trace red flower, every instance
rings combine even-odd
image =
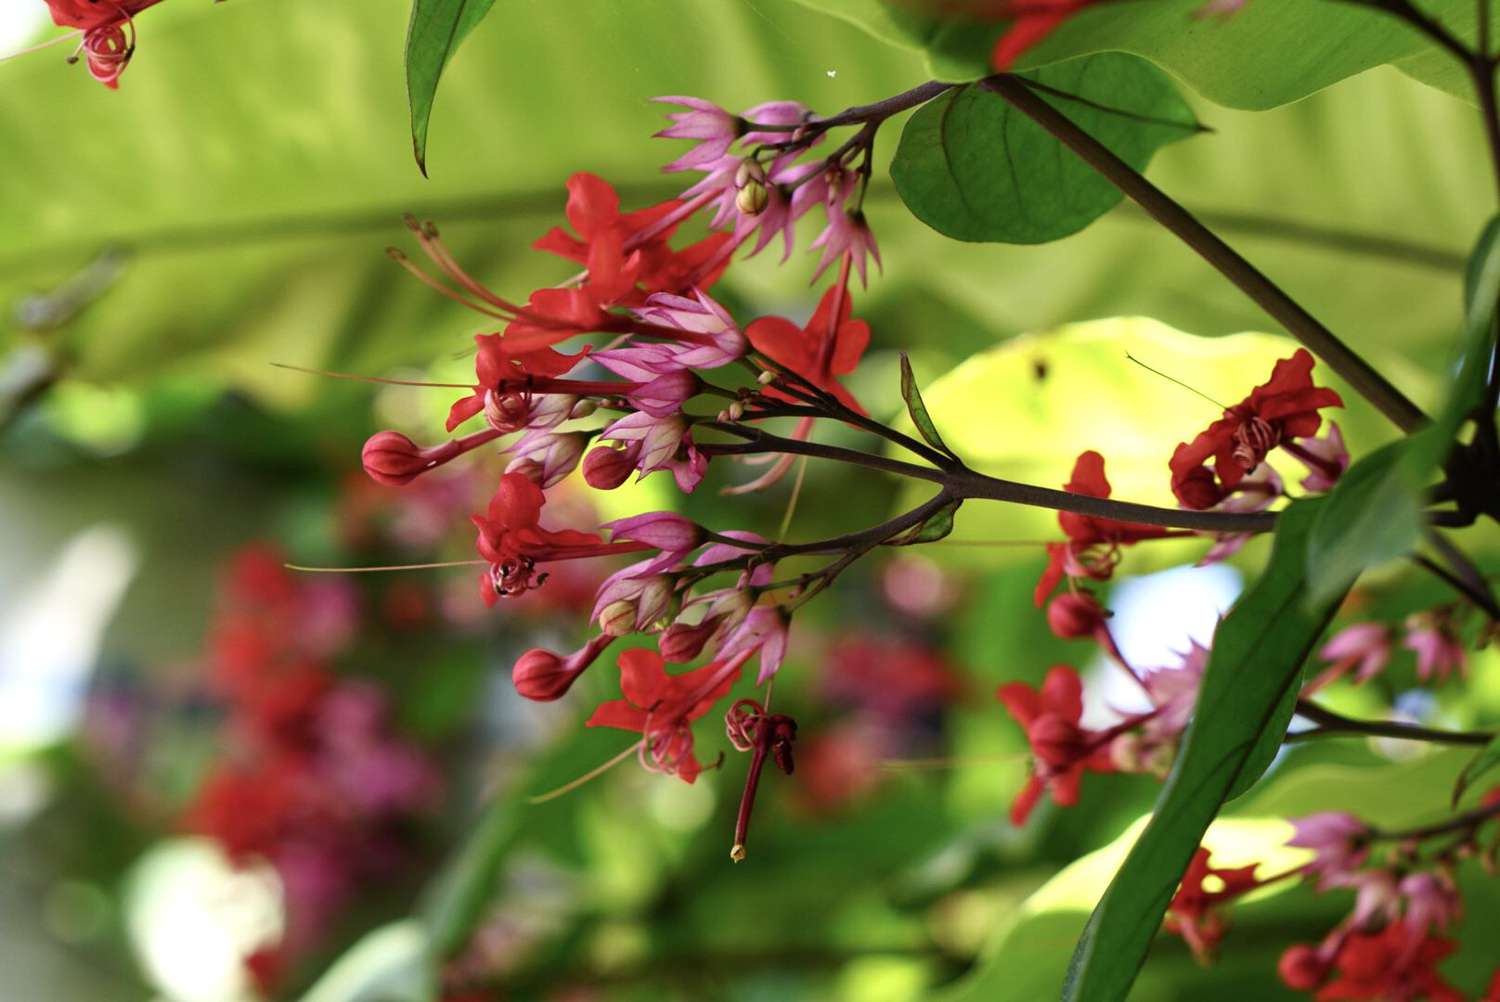
[[[847,268],[840,281],[830,286],[804,329],[781,317],[763,317],[751,323],[744,332],[756,350],[834,395],[848,407],[860,414],[867,413],[836,377],[854,372],[869,343],[871,330],[865,320],[851,320],[852,301],[847,291]],[[775,389],[768,389],[767,395],[777,395]]]
[[[1456,948],[1452,940],[1414,933],[1405,922],[1393,922],[1377,933],[1352,932],[1344,941],[1335,961],[1340,976],[1322,988],[1315,997],[1319,1002],[1378,999],[1388,1002],[1414,1002],[1419,999],[1435,1002],[1463,1002],[1463,995],[1445,982],[1436,970],[1436,965]]]
[[[635,551],[647,548],[644,544],[626,542],[606,544],[595,534],[571,530],[546,530],[539,525],[540,512],[546,501],[542,489],[522,473],[503,474],[485,516],[475,515],[470,518],[478,530],[476,546],[480,555],[492,565],[481,577],[482,593],[487,605],[493,605],[497,597],[520,594],[543,583],[546,576],[534,573],[536,563]]]
[[[712,259],[728,236],[716,235],[676,253],[667,243],[677,223],[671,218],[683,204],[673,200],[632,213],[620,214],[618,195],[607,181],[589,173],[576,173],[566,182],[569,193],[566,215],[578,238],[555,226],[533,246],[587,266],[583,285],[534,291],[525,309],[505,330],[516,352],[548,346],[576,333],[605,329],[616,319],[605,311],[612,306],[641,306],[652,292],[683,292],[692,287],[709,288],[718,275],[701,276],[697,273]]]
[[[1216,869],[1209,865],[1210,851],[1201,847],[1195,853],[1184,875],[1179,889],[1169,905],[1165,921],[1166,930],[1182,935],[1200,962],[1208,961],[1227,927],[1227,921],[1214,909],[1259,886],[1254,875],[1257,865],[1228,869]],[[1204,883],[1212,877],[1217,889],[1207,890]]]
[[[585,725],[604,726],[642,733],[650,760],[663,771],[692,784],[702,768],[694,755],[691,722],[706,714],[737,682],[745,657],[722,663],[717,662],[677,675],[667,674],[662,656],[649,649],[634,649],[622,653],[619,662],[623,698],[599,705]]]
[[[1001,72],[1008,71],[1017,59],[1028,50],[1040,43],[1070,17],[1101,0],[1015,0],[1002,6],[1004,12],[1014,17],[1014,22],[999,38],[992,53],[992,67]]]
[[[1120,558],[1120,547],[1146,539],[1162,538],[1170,534],[1168,530],[1158,527],[1129,523],[1059,511],[1058,520],[1069,542],[1048,544],[1049,563],[1038,583],[1034,597],[1036,605],[1040,608],[1064,576],[1108,580]],[[1101,498],[1110,498],[1111,487],[1105,475],[1105,461],[1099,453],[1091,450],[1083,453],[1076,460],[1071,480],[1063,486],[1068,492]]]
[[[1015,682],[1000,686],[996,694],[1008,711],[1024,728],[1034,756],[1033,774],[1013,802],[1010,816],[1014,824],[1023,825],[1045,787],[1060,806],[1070,806],[1078,802],[1082,776],[1085,769],[1103,772],[1115,771],[1105,734],[1084,729],[1078,724],[1082,714],[1082,683],[1076,671],[1068,666],[1055,666],[1049,670],[1040,690],[1034,690],[1025,683]]]
[[[135,46],[133,15],[155,4],[160,0],[47,0],[54,21],[58,26],[80,28],[84,33],[82,49],[88,69],[94,78],[112,89],[118,87],[118,80],[133,55]]]
[[[1240,483],[1241,479],[1259,465],[1273,448],[1290,439],[1315,436],[1321,424],[1320,408],[1344,406],[1336,391],[1312,385],[1311,371],[1315,363],[1311,353],[1299,348],[1292,357],[1277,362],[1269,380],[1238,405],[1228,408],[1223,415],[1190,443],[1179,444],[1170,461],[1173,492],[1185,507],[1201,510],[1215,506]],[[1212,472],[1205,464],[1211,457],[1215,463]]]

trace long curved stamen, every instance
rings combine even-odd
[[[387,251],[388,256],[429,288],[469,309],[484,315],[508,321],[514,318],[509,314],[500,312],[482,303],[474,302],[431,276],[412,261],[405,253],[391,246]]]
[[[489,290],[475,279],[462,267],[440,239],[437,229],[431,222],[419,223],[414,217],[408,216],[406,221],[424,251],[439,269],[472,295],[497,308],[519,315],[525,312],[522,308],[506,300]]]
[[[527,802],[534,805],[544,803],[562,796],[575,790],[612,769],[641,748],[646,743],[644,738],[633,745],[629,746],[602,764],[563,785],[544,793],[528,797]]]
[[[471,560],[449,561],[399,565],[331,567],[309,566],[286,563],[282,566],[289,570],[306,573],[368,573],[447,568],[488,564],[487,560]]]
[[[270,362],[273,367],[336,379],[393,385],[438,388],[472,389],[471,384],[433,382],[369,376],[307,367],[284,363]]]

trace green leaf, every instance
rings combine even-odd
[[[1393,63],[1452,94],[1471,99],[1472,87],[1455,60],[1393,17],[1345,4],[1320,2],[1248,4],[1229,18],[1199,18],[1202,0],[1155,0],[1137,5],[1099,4],[1078,12],[1018,61],[1016,68],[1023,70],[1102,51],[1128,52],[1152,61],[1216,103],[1229,107],[1262,110],[1289,103],[1376,66]],[[932,76],[947,80],[971,80],[988,75],[994,43],[1010,22],[941,18],[912,12],[908,3],[890,0],[799,0],[855,24],[886,43],[924,53]],[[1432,0],[1423,9],[1464,38],[1472,37],[1475,21],[1473,0]]]
[[[1455,376],[1445,403],[1432,424],[1404,440],[1387,445],[1354,464],[1340,480],[1319,517],[1308,552],[1309,588],[1315,597],[1325,596],[1340,588],[1340,584],[1367,569],[1414,551],[1421,537],[1423,490],[1431,475],[1449,456],[1464,422],[1482,405],[1493,346],[1491,339],[1500,293],[1500,217],[1495,217],[1483,230],[1465,272],[1465,332]]]
[[[915,545],[939,541],[950,535],[954,528],[955,516],[962,504],[962,500],[955,500],[936,511],[921,524],[892,541],[887,545],[900,546]]]
[[[456,854],[450,858],[425,892],[420,906],[419,917],[434,956],[441,959],[464,947],[484,912],[506,856],[517,835],[516,806],[506,797],[491,804]]]
[[[1028,244],[1048,242],[1078,232],[1121,201],[1119,190],[1002,98],[976,84],[946,92],[917,111],[905,126],[891,171],[899,194],[915,216],[945,235],[961,240]],[[1199,128],[1192,112],[1165,74],[1139,59],[1121,54],[1103,54],[1039,70],[1025,76],[1040,86],[1039,95],[1136,169],[1143,170],[1158,148],[1194,134]]]
[[[426,1002],[436,996],[436,975],[427,949],[428,943],[422,927],[415,921],[409,919],[381,927],[366,934],[338,959],[301,998],[301,1002]]]
[[[1252,759],[1263,734],[1275,725],[1278,708],[1300,677],[1302,663],[1336,609],[1338,600],[1310,604],[1305,581],[1305,556],[1311,529],[1323,501],[1296,502],[1281,514],[1271,558],[1261,578],[1240,599],[1219,626],[1194,713],[1177,759],[1156,804],[1152,818],[1094,911],[1073,956],[1062,998],[1071,1002],[1108,1002],[1125,999],[1190,858],[1228,795],[1255,765]]]
[[[1410,439],[1390,443],[1350,466],[1328,497],[1315,522],[1307,550],[1308,592],[1316,602],[1330,597],[1365,570],[1413,552],[1419,542],[1422,526],[1422,483],[1411,460],[1414,448],[1428,443],[1430,429]]]
[[[414,0],[409,23],[406,50],[406,73],[414,154],[420,170],[426,175],[426,146],[432,108],[441,76],[448,63],[467,36],[490,11],[494,0]]]
[[[913,423],[925,441],[934,448],[948,455],[953,455],[941,438],[924,403],[907,354],[901,351],[900,355],[901,377],[901,394]]]
[[[1451,800],[1452,806],[1456,808],[1466,791],[1485,774],[1493,770],[1500,762],[1500,735],[1496,735],[1463,769],[1456,780]]]

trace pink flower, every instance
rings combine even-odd
[[[672,113],[668,116],[674,124],[656,133],[657,138],[691,139],[698,140],[697,145],[663,169],[670,172],[697,169],[723,158],[731,145],[741,134],[746,124],[742,120],[714,104],[698,98],[678,96],[664,96],[651,99],[656,102],[684,107],[686,111]]]
[[[1350,462],[1350,457],[1338,424],[1330,420],[1327,436],[1300,439],[1287,446],[1287,450],[1309,469],[1309,475],[1299,482],[1306,491],[1322,493],[1333,489]]]
[[[762,685],[775,675],[784,659],[788,643],[789,621],[785,613],[778,605],[757,605],[751,609],[742,621],[730,629],[715,656],[723,660],[738,657],[747,658],[758,651],[760,659],[760,669],[756,684]]]
[[[1407,633],[1402,645],[1416,653],[1417,659],[1417,675],[1424,683],[1435,676],[1438,683],[1442,683],[1455,668],[1462,676],[1466,669],[1466,654],[1446,617],[1430,613],[1417,613],[1408,617],[1406,624]]]
[[[1352,878],[1353,872],[1369,855],[1370,829],[1354,815],[1341,812],[1323,812],[1289,820],[1295,829],[1294,836],[1288,841],[1288,845],[1315,850],[1315,859],[1305,867],[1308,873],[1317,874],[1319,890],[1324,890],[1332,886],[1346,885]]]
[[[637,319],[662,330],[665,336],[673,330],[679,331],[682,344],[655,344],[633,347],[656,349],[656,354],[645,353],[640,365],[651,372],[664,373],[683,368],[712,369],[732,363],[745,355],[750,343],[722,305],[695,289],[693,299],[662,293],[649,297],[645,306],[634,313]],[[631,349],[595,353],[593,357],[607,365],[607,360]]]
[[[842,211],[830,210],[826,227],[812,243],[811,248],[822,248],[822,253],[813,278],[814,282],[834,262],[848,256],[860,277],[862,286],[867,286],[867,258],[873,258],[878,268],[883,268],[877,242],[861,210],[854,209]]]
[[[601,438],[625,443],[631,466],[640,471],[642,476],[658,470],[671,470],[680,490],[690,494],[701,481],[707,469],[707,458],[696,450],[687,423],[680,415],[657,417],[642,410],[613,422],[601,434]]]
[[[1403,877],[1398,886],[1399,893],[1406,899],[1407,907],[1403,921],[1412,933],[1419,936],[1425,935],[1434,927],[1440,931],[1445,930],[1461,913],[1461,902],[1457,890],[1450,881],[1434,873],[1416,872]]]
[[[576,469],[588,444],[589,436],[584,433],[555,433],[542,430],[533,430],[524,435],[509,451],[512,457],[505,472],[521,472],[536,481],[545,490],[558,484]]]
[[[1392,652],[1392,637],[1390,629],[1384,624],[1367,622],[1355,624],[1345,628],[1328,641],[1318,653],[1319,658],[1330,663],[1330,667],[1315,678],[1304,689],[1305,694],[1315,692],[1354,669],[1352,681],[1356,684],[1362,684],[1382,672],[1389,663]]]
[[[1178,667],[1154,669],[1145,675],[1143,682],[1152,703],[1159,712],[1146,723],[1147,733],[1157,741],[1175,741],[1185,730],[1194,708],[1209,654],[1209,649],[1192,640],[1189,650],[1182,654]]]

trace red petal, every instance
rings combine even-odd
[[[570,177],[567,183],[569,197],[566,209],[567,218],[577,233],[588,241],[593,239],[618,223],[619,219],[619,199],[613,188],[601,178],[590,173],[580,172]]]
[[[519,473],[507,473],[502,476],[488,507],[489,518],[499,525],[512,530],[534,528],[546,499],[540,487],[527,477]]]
[[[1082,716],[1082,684],[1078,673],[1069,666],[1057,665],[1050,669],[1044,681],[1040,695],[1043,708],[1056,713],[1069,720],[1076,722]]]
[[[643,710],[631,706],[624,699],[606,702],[597,707],[584,726],[605,726],[640,733],[645,727],[647,715]]]
[[[1023,728],[1027,728],[1041,713],[1043,704],[1039,693],[1023,682],[1012,682],[1000,686],[996,692],[997,698],[1003,703],[1010,714]]]
[[[1111,494],[1111,486],[1106,478],[1104,457],[1096,451],[1090,450],[1079,455],[1075,463],[1070,481],[1065,485],[1065,489],[1073,493],[1082,494],[1100,498],[1108,498]]]
[[[482,388],[476,387],[475,393],[456,400],[451,407],[445,425],[447,430],[451,432],[483,410],[483,404],[484,396]]]
[[[771,316],[756,319],[745,330],[745,335],[755,349],[800,374],[807,375],[803,370],[807,367],[807,351],[804,332],[789,321],[780,317]]]
[[[672,679],[665,673],[665,662],[657,652],[648,648],[639,648],[624,651],[619,658],[622,692],[633,704],[644,709],[650,708],[669,696]]]
[[[1012,824],[1018,827],[1024,824],[1039,799],[1043,789],[1041,781],[1033,775],[1018,793],[1010,809],[1010,817]]]
[[[838,331],[836,344],[830,363],[830,372],[834,374],[847,374],[854,371],[868,347],[871,335],[869,326],[864,320],[853,320],[841,325]]]

